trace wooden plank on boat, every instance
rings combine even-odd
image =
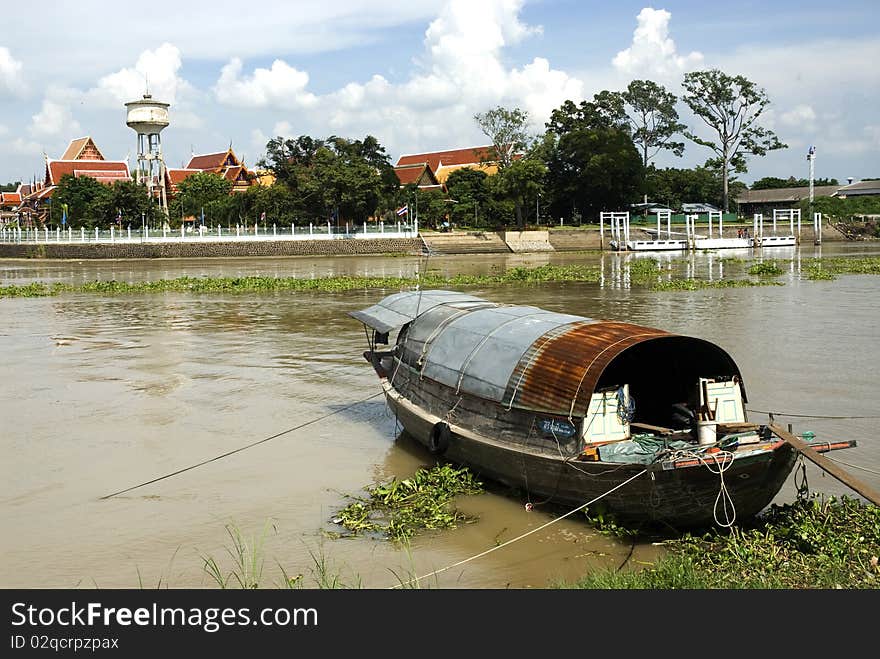
[[[646,430],[660,434],[672,434],[676,431],[672,429],[639,422],[631,422],[629,426],[642,430]]]
[[[831,460],[813,450],[811,446],[794,435],[777,425],[771,423],[769,427],[773,433],[792,446],[808,459],[841,482],[848,486],[856,492],[876,505],[880,505],[880,493],[842,469]]]

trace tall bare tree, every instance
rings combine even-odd
[[[474,118],[484,133],[492,142],[492,159],[497,163],[499,180],[506,184],[500,186],[498,190],[503,190],[514,202],[516,222],[519,228],[524,228],[524,219],[522,209],[522,196],[520,188],[524,185],[524,177],[520,175],[527,172],[535,175],[536,169],[527,168],[517,172],[512,171],[511,167],[517,154],[525,154],[531,147],[534,141],[528,129],[529,119],[528,112],[519,108],[510,109],[499,106],[484,113],[475,114]]]
[[[717,156],[706,161],[707,166],[719,169],[722,175],[723,187],[722,200],[725,213],[729,206],[729,178],[731,172],[746,173],[746,155],[764,156],[768,151],[787,148],[772,131],[759,125],[757,121],[770,101],[763,89],[741,75],[731,76],[717,69],[687,73],[684,78],[683,86],[687,92],[682,99],[716,136],[714,140],[705,139],[686,131],[685,136],[696,143],[711,149]]]
[[[524,152],[531,144],[532,138],[528,130],[529,116],[528,112],[519,108],[508,109],[500,106],[484,113],[475,114],[474,118],[484,133],[492,142],[495,157],[500,171],[506,168],[512,163],[515,154]]]

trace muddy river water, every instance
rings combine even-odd
[[[97,295],[71,294],[51,298],[0,299],[0,584],[4,587],[216,587],[202,566],[208,557],[231,569],[229,527],[261,543],[266,588],[281,584],[283,571],[314,587],[320,563],[348,584],[379,589],[457,563],[547,522],[560,512],[539,507],[527,512],[522,498],[497,490],[459,503],[478,520],[454,530],[418,535],[407,550],[370,537],[334,538],[333,515],[366,485],[394,476],[407,477],[432,457],[403,435],[382,400],[376,376],[361,355],[367,344],[361,324],[347,316],[393,290],[327,293]],[[880,277],[843,275],[833,281],[807,281],[798,274],[799,257],[878,253],[876,247],[848,244],[775,248],[785,267],[784,286],[660,293],[627,283],[627,257],[607,253],[404,257],[95,261],[0,261],[0,285],[33,281],[143,280],[189,276],[326,276],[336,274],[396,276],[426,271],[479,273],[545,263],[582,263],[602,266],[603,282],[484,287],[468,291],[495,301],[527,304],[597,318],[623,320],[705,338],[725,348],[743,370],[752,421],[767,421],[766,412],[858,418],[776,417],[823,439],[856,438],[859,448],[830,454],[861,480],[880,488],[880,446],[877,439],[880,372]],[[502,549],[427,579],[425,585],[448,588],[538,588],[600,568],[651,561],[662,550],[650,543],[633,545],[604,536],[576,514]],[[743,265],[715,253],[677,259],[669,266],[709,277]],[[307,422],[313,423],[251,448],[106,500],[102,497],[248,445]],[[808,482],[813,491],[852,496],[847,487],[808,464]],[[792,501],[796,490],[791,477],[776,501]]]

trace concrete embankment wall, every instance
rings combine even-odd
[[[352,239],[328,240],[281,240],[216,242],[81,244],[50,243],[0,244],[0,258],[91,259],[245,257],[260,256],[323,256],[389,254],[421,254],[426,246],[433,254],[486,254],[582,251],[603,249],[599,229],[594,227],[520,232],[484,232],[428,233],[419,238]],[[845,241],[846,237],[830,225],[825,225],[822,236],[823,242]],[[814,244],[815,236],[811,225],[801,227],[800,239],[803,244]],[[739,226],[724,225],[724,237],[736,237]],[[635,226],[630,229],[633,237],[647,237]],[[788,224],[778,227],[778,234],[788,233]],[[606,228],[603,245],[607,248],[610,235]],[[697,233],[706,233],[706,227],[697,226]],[[773,231],[765,225],[765,236]]]
[[[0,258],[92,259],[163,258],[249,257],[258,256],[328,256],[384,254],[421,254],[424,246],[420,238],[394,238],[390,239],[372,239],[257,241],[159,243],[73,244],[58,243],[36,244],[0,244]]]
[[[515,253],[594,250],[600,248],[599,233],[598,228],[583,228],[585,229],[528,231],[486,232],[457,232],[445,234],[423,233],[423,239],[432,253],[443,254]]]
[[[428,233],[421,236],[431,253],[442,254],[469,254],[492,253],[510,253],[511,250],[505,242],[502,236],[495,232],[481,232]]]

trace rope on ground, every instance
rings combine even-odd
[[[290,433],[347,410],[383,394],[385,392],[379,392],[349,405],[296,426],[249,444],[195,464],[131,487],[100,497],[99,500],[105,500],[160,481],[235,454]]]
[[[855,419],[880,419],[880,416],[839,416],[817,415],[769,411],[750,409],[749,407],[748,412],[765,414],[775,416],[779,416],[797,418],[820,419],[846,420]]]
[[[447,566],[421,576],[417,576],[410,580],[391,587],[391,589],[400,588],[418,582],[423,579],[433,576],[475,560],[516,542],[549,526],[589,506],[624,486],[639,477],[645,474],[649,470],[645,469],[590,501],[581,505],[574,509],[540,526],[503,543],[493,547],[480,553]]]

